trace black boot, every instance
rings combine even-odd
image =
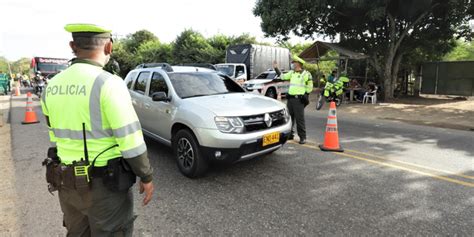
[[[299,142],[299,144],[305,144],[306,143],[306,139],[305,138],[301,138]]]

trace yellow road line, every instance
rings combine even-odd
[[[368,162],[380,165],[403,170],[410,172],[419,174],[427,176],[441,180],[469,187],[474,187],[474,183],[471,183],[458,180],[447,177],[437,175],[405,167],[397,165],[365,158],[350,154],[344,153],[335,152],[332,154],[343,156]],[[314,146],[305,144],[301,146],[309,148],[313,149],[320,150],[319,147]],[[289,142],[292,143],[294,142]]]
[[[403,170],[428,176],[438,179],[458,184],[470,187],[474,187],[474,183],[471,183],[458,180],[446,177],[433,174],[417,170],[412,169],[405,167],[384,162],[377,161],[345,153],[335,153],[338,155],[344,156],[369,162],[384,166],[386,166]]]
[[[348,149],[344,149],[345,151],[358,154],[376,158],[381,160],[388,161],[401,164],[407,165],[424,169],[434,171],[445,173],[451,175],[474,180],[474,176],[471,176],[462,174],[458,174],[451,171],[448,171],[429,167],[412,163],[403,161],[395,160],[388,159],[388,158],[364,152]],[[293,140],[291,143],[296,144]]]
[[[471,176],[462,174],[458,174],[451,171],[442,170],[425,166],[397,160],[391,160],[384,157],[379,156],[367,153],[354,150],[346,149],[344,150],[353,153],[355,153],[372,157],[387,161],[408,165],[421,168],[423,169],[435,171],[444,173],[468,179],[473,179],[474,181],[474,176]]]

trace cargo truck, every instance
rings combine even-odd
[[[289,70],[290,66],[290,53],[289,49],[285,48],[251,44],[244,44],[240,45],[229,46],[226,51],[226,63],[216,65],[217,70],[227,75],[241,84],[248,80],[253,79],[262,73],[272,68],[273,61],[277,62],[281,70]]]

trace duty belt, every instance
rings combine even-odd
[[[294,98],[299,99],[303,97],[305,95],[288,95],[288,98]]]

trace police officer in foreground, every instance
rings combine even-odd
[[[133,201],[131,187],[139,176],[140,193],[145,193],[142,205],[147,205],[151,199],[154,188],[152,181],[152,169],[149,162],[141,128],[126,87],[122,79],[101,69],[109,61],[112,49],[111,31],[92,24],[70,24],[65,26],[65,30],[72,33],[72,40],[69,44],[76,57],[69,68],[55,76],[49,83],[41,100],[42,108],[47,120],[52,147],[48,150],[48,158],[43,163],[48,171],[46,175],[50,192],[58,190],[60,206],[64,214],[64,225],[67,229],[68,236],[132,236],[134,219],[133,210]]]
[[[279,69],[276,60],[273,64],[276,73],[280,76],[282,80],[290,80],[290,85],[287,97],[287,104],[288,108],[292,121],[292,129],[291,133],[289,137],[290,140],[294,139],[294,126],[296,122],[297,128],[297,132],[300,139],[299,144],[306,144],[306,134],[304,112],[305,107],[309,104],[309,93],[311,93],[313,89],[312,75],[308,71],[304,70],[305,61],[297,56],[293,56],[293,58],[290,71],[282,75]]]

